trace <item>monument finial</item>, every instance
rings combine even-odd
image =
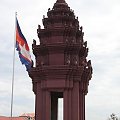
[[[66,3],[65,0],[57,0],[57,3]]]
[[[68,5],[65,0],[57,0],[55,4],[54,3],[55,6],[53,7],[60,5],[68,6]]]

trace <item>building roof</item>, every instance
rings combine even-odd
[[[35,117],[35,113],[25,113],[20,116],[21,117]]]
[[[11,117],[0,116],[0,120],[27,120],[29,119],[26,117],[12,117],[12,119],[11,118]]]
[[[12,117],[13,118],[11,119],[11,117],[2,116],[0,116],[0,120],[25,120],[29,120],[30,117],[32,119],[30,120],[34,120],[35,114],[33,113],[25,113],[17,117]]]

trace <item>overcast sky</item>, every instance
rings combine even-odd
[[[106,120],[111,113],[115,113],[120,117],[120,0],[66,0],[69,6],[75,11],[75,15],[79,17],[80,25],[82,25],[85,33],[84,40],[88,41],[89,53],[88,59],[92,59],[93,72],[93,76],[90,82],[89,87],[89,91],[86,97],[86,120]],[[15,12],[18,12],[18,17],[19,23],[23,33],[26,38],[31,50],[31,46],[33,39],[36,39],[38,44],[39,42],[37,36],[37,32],[36,32],[38,24],[42,25],[42,21],[43,15],[47,16],[46,15],[48,8],[52,8],[56,0],[0,0],[0,115],[10,116],[10,110],[11,88],[12,72],[13,50],[14,39],[15,25]],[[34,94],[32,91],[32,83],[25,69],[25,66],[21,65],[17,52],[16,51],[15,64],[15,80],[14,95],[14,99],[13,116],[21,115],[23,113],[34,112]],[[34,58],[33,54],[32,56],[33,60]],[[32,55],[32,49],[31,52]]]

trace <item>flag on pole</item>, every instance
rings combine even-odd
[[[18,51],[20,60],[22,64],[24,64],[26,67],[27,71],[31,68],[32,62],[32,61],[29,48],[28,44],[24,36],[25,35],[23,35],[18,22],[17,17],[16,19],[16,50]]]

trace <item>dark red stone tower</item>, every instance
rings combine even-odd
[[[63,0],[57,0],[52,9],[52,10],[48,9],[47,16],[47,18],[43,16],[43,21],[44,29],[41,29],[40,25],[38,26],[37,33],[40,41],[40,45],[36,45],[36,41],[34,40],[32,45],[34,56],[35,54],[36,61],[36,65],[29,71],[29,75],[32,79],[33,83],[33,90],[35,94],[36,98],[35,104],[35,119],[38,120],[57,120],[58,104],[58,98],[63,98],[63,102],[64,108],[63,107],[64,114],[63,112],[64,117],[63,120],[85,120],[85,95],[87,94],[89,81],[91,79],[92,69],[90,59],[88,62],[86,59],[88,53],[87,42],[84,42],[83,37],[84,33],[82,31],[82,27],[79,26],[79,22],[77,17],[75,17],[74,12],[75,11],[71,10],[67,3]]]

